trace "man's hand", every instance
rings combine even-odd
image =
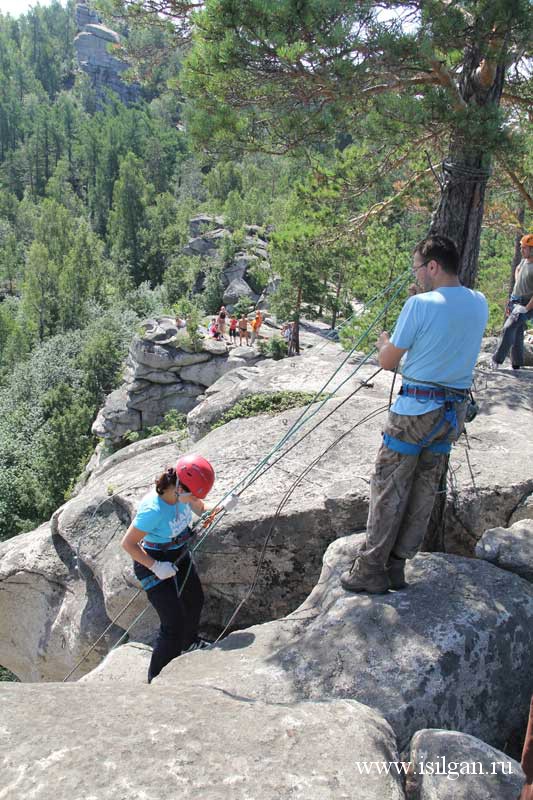
[[[383,331],[380,335],[376,341],[375,345],[379,353],[383,347],[390,343],[390,338],[388,332]]]
[[[397,368],[403,355],[407,351],[404,349],[397,348],[390,340],[388,332],[384,331],[380,335],[375,345],[378,350],[379,355],[378,358],[380,366],[386,370],[393,370]]]

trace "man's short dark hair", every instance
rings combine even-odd
[[[433,235],[427,237],[419,242],[414,249],[413,253],[419,253],[425,262],[432,260],[437,261],[446,273],[457,275],[459,271],[459,255],[456,244],[450,238],[443,235]]]

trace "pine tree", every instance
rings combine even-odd
[[[378,114],[384,136],[399,129],[411,136],[413,149],[421,149],[424,140],[446,138],[448,151],[444,161],[441,193],[429,230],[449,235],[458,242],[462,260],[461,277],[468,286],[475,282],[486,185],[490,175],[492,154],[505,146],[511,130],[505,124],[515,108],[531,106],[531,85],[519,64],[528,51],[533,23],[533,10],[528,0],[467,0],[451,4],[445,0],[370,3],[344,0],[282,0],[273,4],[259,0],[208,0],[196,19],[194,44],[189,54],[181,84],[195,104],[189,114],[189,128],[201,146],[217,151],[254,146],[282,152],[328,141],[339,134],[356,136],[362,119]],[[177,18],[185,20],[187,4],[175,1],[171,6]],[[387,154],[380,141],[375,148]]]
[[[143,237],[143,231],[147,225],[146,209],[153,189],[146,181],[143,174],[141,161],[132,153],[128,153],[121,163],[118,178],[113,190],[113,203],[110,216],[109,235],[113,257],[119,262],[127,264],[134,282],[138,285],[148,278],[145,267],[145,259],[142,245]]]

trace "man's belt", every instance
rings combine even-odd
[[[452,395],[458,395],[461,399],[467,397],[469,389],[460,389],[451,387],[445,389],[439,388],[426,387],[415,385],[402,384],[398,394],[413,397],[422,397],[447,400],[453,399]]]

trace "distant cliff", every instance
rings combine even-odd
[[[120,37],[116,32],[103,25],[97,13],[84,2],[79,2],[75,8],[75,16],[77,27],[79,31],[74,41],[74,46],[79,68],[88,75],[97,97],[97,101],[101,103],[105,101],[107,92],[111,91],[117,94],[123,103],[129,104],[136,102],[140,97],[140,86],[136,84],[126,83],[121,76],[128,67],[126,63],[112,54],[112,45],[119,45]]]

